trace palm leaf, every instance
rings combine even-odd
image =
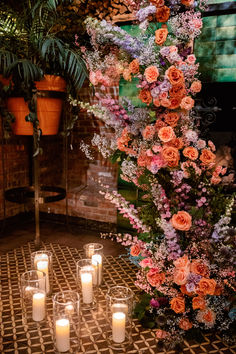
[[[14,82],[14,77],[20,78],[23,81],[27,84],[39,80],[43,77],[43,73],[41,69],[30,61],[25,59],[21,59],[23,60],[17,60],[10,65],[9,66],[6,72],[7,77],[8,76],[12,76]]]
[[[82,58],[75,52],[69,49],[66,49],[65,54],[64,68],[63,66],[64,71],[68,73],[76,89],[78,89],[82,87],[84,81],[87,76],[87,71],[86,66]]]
[[[7,68],[13,64],[17,59],[17,56],[11,52],[3,50],[0,50],[0,72],[4,75],[6,75]]]

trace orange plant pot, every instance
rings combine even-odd
[[[39,126],[42,131],[42,135],[55,135],[58,133],[62,108],[63,103],[63,99],[59,98],[44,97],[40,97],[40,92],[44,93],[44,94],[48,91],[65,92],[66,88],[66,84],[65,80],[60,77],[51,75],[45,75],[44,79],[36,83],[36,87],[39,93],[39,97],[37,97],[37,114],[39,122]],[[14,124],[12,125],[13,131],[15,135],[33,135],[33,130],[32,123],[25,121],[25,117],[29,114],[28,106],[24,99],[20,97],[13,97],[8,99],[7,106],[9,111],[14,114],[16,119]]]

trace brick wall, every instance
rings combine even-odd
[[[61,137],[56,138],[54,143],[55,149],[43,154],[40,159],[40,171],[44,165],[44,177],[41,171],[40,182],[45,184],[45,180],[51,185],[56,185],[65,188],[67,179],[68,189],[67,197],[68,199],[68,215],[70,216],[110,223],[116,223],[117,217],[117,212],[113,205],[104,199],[104,198],[99,192],[100,188],[98,183],[98,179],[102,178],[103,182],[108,185],[113,189],[117,189],[117,167],[104,160],[97,151],[93,151],[94,160],[90,161],[80,149],[80,144],[82,140],[89,145],[95,131],[97,133],[105,127],[94,117],[82,111],[78,113],[78,119],[68,139],[67,148],[68,165],[66,177],[66,164],[63,145],[65,138]],[[40,210],[46,212],[58,214],[66,214],[66,200],[58,202],[41,205]],[[90,96],[87,83],[80,93],[80,99],[84,101],[90,101]],[[42,138],[42,143],[43,151],[45,143]],[[69,107],[64,107],[67,112]]]
[[[58,202],[41,204],[40,211],[49,213],[60,214],[67,214],[70,216],[93,220],[101,222],[116,223],[116,210],[99,192],[98,178],[102,177],[104,183],[110,185],[112,189],[116,189],[117,183],[117,167],[104,160],[98,152],[93,152],[94,160],[90,161],[80,149],[80,144],[82,140],[89,144],[94,132],[98,133],[100,129],[105,129],[97,119],[92,116],[88,116],[86,112],[79,112],[78,118],[72,132],[68,138],[67,145],[67,162],[65,156],[66,142],[66,138],[59,134],[55,136],[42,136],[40,144],[43,153],[39,155],[39,180],[41,185],[62,187],[67,189],[68,210],[66,207],[66,201],[65,199]],[[32,137],[27,137],[13,136],[11,139],[0,146],[0,157],[3,149],[4,156],[5,189],[17,187],[29,186],[30,182],[30,172],[32,176],[32,161],[30,147],[32,141]],[[25,210],[25,206],[5,201],[5,216],[8,217],[15,215]],[[3,193],[4,189],[3,182],[3,166],[1,157],[0,172],[0,219],[4,219],[4,204]],[[85,86],[81,94],[81,100],[89,100],[88,84]],[[66,105],[63,110],[66,112],[70,109]]]
[[[29,150],[30,138],[24,137],[13,137],[7,140],[3,139],[1,127],[0,128],[0,220],[6,217],[10,217],[19,214],[20,212],[24,212],[25,208],[24,205],[7,201],[4,197],[4,191],[12,188],[28,186],[29,184]],[[1,124],[1,117],[0,122]]]

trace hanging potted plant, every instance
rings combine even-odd
[[[57,135],[63,100],[67,91],[75,95],[81,87],[86,76],[86,67],[75,44],[72,36],[66,37],[64,32],[58,29],[59,25],[63,29],[62,19],[57,16],[58,0],[26,0],[17,3],[11,0],[0,10],[0,73],[5,77],[12,77],[8,90],[7,108],[15,117],[15,122],[12,126],[15,135],[33,135],[33,126],[39,128],[43,135]],[[72,1],[61,0],[59,4],[67,6]]]

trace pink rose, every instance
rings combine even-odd
[[[153,262],[151,258],[147,258],[143,259],[140,263],[139,261],[139,265],[143,268],[146,268],[147,267],[151,268],[153,264]]]
[[[191,54],[187,56],[186,62],[190,64],[194,64],[196,60],[196,58],[194,54]]]

